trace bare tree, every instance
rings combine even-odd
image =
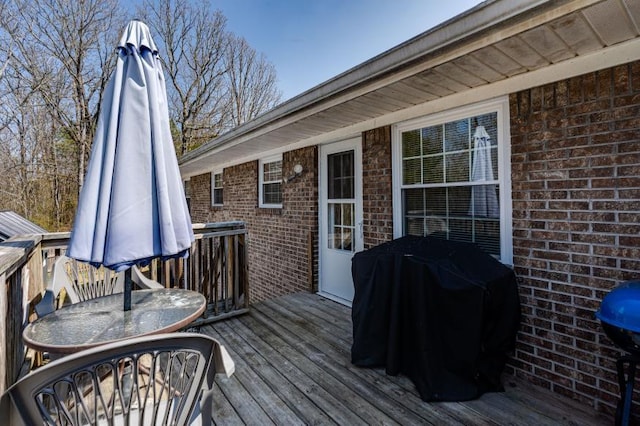
[[[276,88],[276,72],[263,55],[259,55],[241,38],[228,33],[226,29],[226,19],[220,11],[214,10],[208,2],[196,2],[189,0],[163,0],[155,1],[146,0],[138,12],[152,29],[160,50],[160,58],[164,61],[169,84],[170,112],[176,128],[175,133],[179,140],[175,141],[177,152],[181,155],[271,108],[280,100],[280,94]]]
[[[119,15],[118,0],[15,0],[14,19],[21,24],[11,30],[12,36],[16,42],[15,67],[31,85],[31,89],[38,94],[58,124],[67,131],[69,137],[76,146],[77,176],[81,187],[84,176],[100,102],[100,97],[115,62],[114,48],[118,33],[109,30],[121,27],[124,20]],[[3,21],[3,26],[8,28],[13,24]]]
[[[3,108],[0,112],[0,142],[5,146],[4,153],[16,163],[18,182],[23,200],[19,212],[33,219],[37,214],[27,206],[34,201],[42,205],[44,214],[51,216],[40,223],[63,227],[69,225],[75,206],[75,201],[83,181],[102,93],[115,60],[114,49],[118,34],[112,29],[123,27],[117,0],[14,0],[4,3],[0,11],[0,55],[5,61],[0,87]]]
[[[277,86],[276,72],[274,66],[266,60],[263,54],[259,54],[248,44],[244,38],[230,35],[230,41],[227,45],[225,56],[228,71],[226,75],[230,105],[229,113],[230,125],[235,127],[253,119],[262,113],[274,107],[281,99],[281,93]]]
[[[85,175],[104,89],[115,65],[117,40],[126,21],[118,0],[0,0],[0,209],[11,208],[51,230],[69,229],[75,212],[77,198]],[[174,140],[178,153],[182,154],[255,117],[279,101],[274,68],[243,39],[227,33],[225,17],[208,3],[191,0],[138,0],[144,3],[137,13],[151,28],[165,66]]]
[[[179,154],[183,154],[218,135],[224,127],[227,101],[224,84],[225,65],[223,59],[223,55],[227,40],[225,32],[226,18],[218,11],[214,11],[203,2],[196,5],[186,0],[170,0],[150,1],[146,0],[139,13],[152,30],[155,41],[161,51],[160,56],[165,65],[165,72],[168,79],[168,91],[170,113],[178,130],[179,140],[174,142]]]

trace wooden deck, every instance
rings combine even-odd
[[[352,339],[350,309],[314,294],[300,293],[252,305],[248,314],[201,327],[201,332],[213,336],[224,344],[236,363],[236,372],[231,378],[217,377],[213,419],[217,425],[249,424],[254,425],[334,424],[347,425],[372,424],[495,425],[592,425],[613,424],[613,420],[599,415],[589,408],[510,378],[505,379],[506,392],[488,393],[475,401],[427,403],[420,399],[412,382],[404,376],[387,376],[383,369],[366,369],[353,366],[350,361],[350,350]]]

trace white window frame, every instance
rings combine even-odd
[[[401,136],[403,132],[436,125],[469,117],[495,112],[497,113],[498,149],[498,174],[500,217],[500,261],[505,264],[512,265],[513,259],[511,166],[510,122],[508,96],[495,99],[418,118],[395,124],[392,131],[393,197],[393,222],[394,238],[402,237],[403,227],[402,196],[402,151]]]
[[[188,178],[183,180],[183,189],[186,198],[190,198],[191,197],[190,178]],[[190,188],[187,188],[188,187]],[[188,189],[190,190],[187,190]]]
[[[277,181],[264,181],[263,174],[263,165],[269,163],[280,161],[281,162],[283,161],[283,157],[282,153],[262,158],[259,160],[258,169],[259,186],[258,195],[258,204],[260,208],[282,208],[282,203],[277,204],[273,204],[263,203],[263,185],[270,183],[274,183]],[[282,181],[280,181],[281,185],[281,192],[283,188],[282,185]]]
[[[215,187],[215,179],[216,175],[221,175],[222,183],[224,178],[223,171],[224,170],[214,170],[211,174],[211,204],[212,206],[221,207],[224,205],[224,184],[223,182],[221,187]],[[219,189],[223,190],[223,202],[221,203],[215,203],[215,189]]]
[[[183,190],[185,197],[185,201],[187,205],[189,212],[191,212],[191,194],[192,190],[191,185],[190,178],[187,178],[182,181],[183,183]]]

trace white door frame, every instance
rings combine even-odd
[[[363,231],[362,174],[362,139],[358,137],[320,146],[318,159],[319,183],[319,235],[318,242],[319,246],[318,287],[318,294],[351,307],[353,297],[353,283],[351,273],[351,260],[354,253],[364,250]],[[328,155],[350,150],[354,150],[354,164],[355,216],[354,220],[355,228],[352,238],[355,252],[328,249],[328,216],[327,159]],[[336,275],[345,280],[340,283],[334,282]],[[328,270],[334,275],[330,284],[326,280],[330,279]],[[337,292],[330,287],[335,288],[339,287]]]

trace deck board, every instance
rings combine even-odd
[[[611,419],[599,415],[592,409],[510,377],[505,378],[506,392],[488,393],[473,401],[428,403],[421,400],[412,382],[407,377],[386,375],[384,369],[359,368],[350,363],[352,338],[350,309],[314,294],[298,293],[253,304],[249,313],[201,327],[201,332],[211,335],[225,345],[236,364],[236,372],[231,378],[217,377],[212,418],[217,425],[256,424],[301,424],[345,424],[506,425],[597,425],[611,423]]]

